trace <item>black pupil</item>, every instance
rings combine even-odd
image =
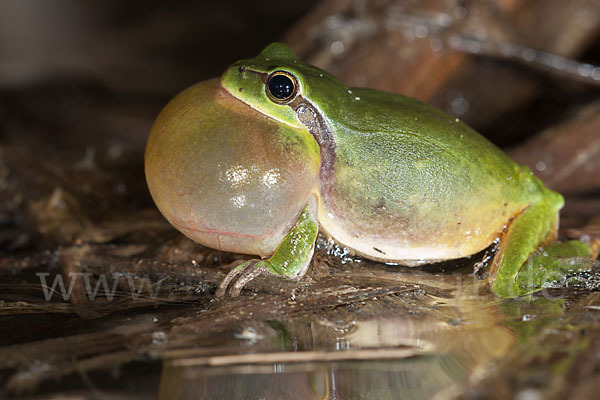
[[[283,100],[287,99],[293,95],[294,91],[294,83],[291,78],[287,76],[282,74],[278,74],[273,76],[269,79],[268,86],[269,91],[273,97],[278,99]]]

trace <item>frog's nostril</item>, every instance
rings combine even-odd
[[[246,68],[243,66],[239,66],[238,69],[239,72],[242,73],[246,71]]]
[[[239,90],[240,93],[244,91],[244,88],[240,87]]]

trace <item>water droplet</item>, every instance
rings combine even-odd
[[[450,89],[446,95],[446,97],[449,103],[448,110],[449,113],[456,116],[463,115],[469,111],[470,105],[468,101],[459,90]]]
[[[465,114],[469,109],[469,102],[463,97],[456,97],[451,103],[451,107],[454,114],[461,115]]]
[[[419,25],[415,27],[414,32],[414,33],[417,38],[424,38],[428,35],[429,31],[428,27],[424,25]]]
[[[231,200],[235,207],[236,206],[237,208],[241,208],[245,206],[246,204],[246,196],[244,195],[237,195],[239,196],[232,197]]]
[[[536,315],[528,314],[524,314],[522,317],[522,321],[525,322],[531,321],[537,319],[537,317]]]
[[[535,166],[536,170],[540,172],[542,172],[546,170],[546,164],[542,161],[538,161]]]
[[[448,27],[451,26],[452,22],[452,18],[449,14],[445,13],[442,13],[438,15],[437,20],[438,24],[444,27]]]
[[[249,178],[249,170],[241,166],[233,167],[225,171],[226,176],[227,180],[231,183],[234,188],[248,182]]]
[[[262,180],[264,185],[268,186],[266,187],[271,187],[276,184],[279,180],[280,176],[279,170],[275,168],[269,170],[263,175],[263,179]]]
[[[339,55],[343,53],[344,51],[344,44],[340,41],[333,41],[335,42],[331,43],[330,48],[331,52],[335,55]]]

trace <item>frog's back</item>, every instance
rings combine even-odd
[[[562,204],[560,195],[551,192],[525,167],[519,166],[494,145],[457,119],[419,101],[397,95],[366,89],[350,89],[344,106],[326,110],[327,122],[336,143],[334,171],[329,182],[321,182],[321,210],[319,219],[324,229],[340,242],[373,259],[413,264],[462,257],[484,250],[502,231],[509,220],[543,197],[553,196],[558,210]]]

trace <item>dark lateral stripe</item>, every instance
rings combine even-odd
[[[288,105],[293,109],[297,116],[299,121],[306,127],[313,136],[319,145],[320,151],[321,164],[319,173],[320,177],[320,185],[321,195],[326,205],[332,204],[330,202],[333,189],[335,163],[336,157],[336,145],[332,133],[318,109],[310,102],[299,95]]]

